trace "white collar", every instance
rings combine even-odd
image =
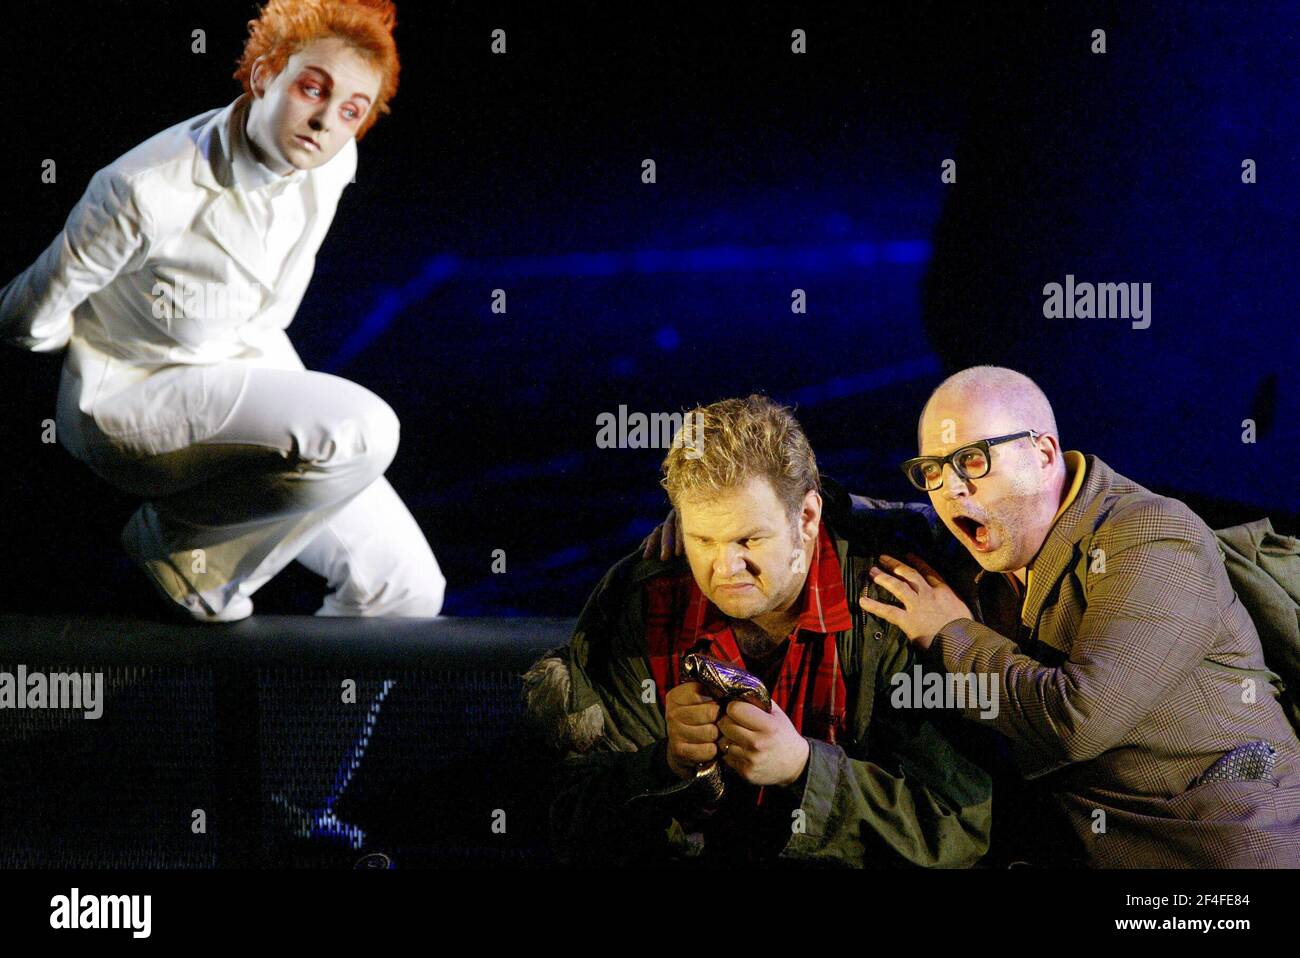
[[[271,197],[277,196],[289,187],[299,185],[305,180],[308,171],[297,169],[287,176],[278,174],[256,158],[248,141],[245,126],[253,97],[245,92],[236,103],[228,129],[223,123],[219,129],[222,145],[230,159],[236,185],[246,192],[259,191]]]

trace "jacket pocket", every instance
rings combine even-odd
[[[1275,801],[1280,787],[1276,777],[1251,781],[1213,781],[1194,786],[1166,801],[1171,817],[1183,820],[1206,821],[1232,821],[1256,827],[1268,827],[1276,822],[1277,816]]]
[[[133,457],[150,456],[182,448],[210,437],[223,425],[239,399],[248,371],[240,364],[211,365],[176,365],[161,368],[144,379],[95,403],[92,409],[94,422],[114,452]]]

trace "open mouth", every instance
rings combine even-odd
[[[969,516],[960,515],[954,517],[953,522],[962,532],[978,551],[986,551],[989,547],[989,532],[988,527]]]

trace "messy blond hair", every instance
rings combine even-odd
[[[733,397],[695,408],[684,415],[684,425],[662,463],[663,477],[660,482],[676,509],[683,499],[706,498],[740,486],[754,477],[766,478],[791,516],[797,514],[808,491],[820,489],[820,479],[814,452],[791,410],[762,395],[753,394],[743,399]]]

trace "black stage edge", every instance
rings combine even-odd
[[[0,614],[0,648],[10,656],[37,655],[47,658],[69,657],[115,664],[230,665],[254,661],[257,665],[354,662],[407,667],[430,665],[455,669],[485,666],[525,670],[542,650],[567,643],[576,620],[562,617],[472,618],[377,618],[259,615],[231,624],[172,623],[138,618],[103,616]]]
[[[545,650],[568,643],[574,619],[396,619],[263,616],[223,625],[80,616],[49,617],[0,615],[0,674],[80,673],[103,682],[97,718],[84,709],[0,707],[0,869],[134,869],[355,868],[360,861],[404,868],[546,866],[550,859],[544,803],[535,801],[549,758],[524,720],[521,675]]]

